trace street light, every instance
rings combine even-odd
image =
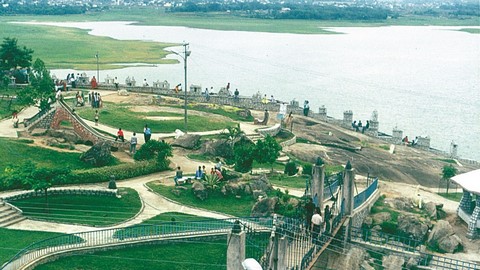
[[[190,57],[191,51],[187,51],[189,43],[183,43],[184,50],[183,55],[180,54],[174,51],[168,51],[175,54],[181,57],[184,61],[184,89],[185,87],[184,96],[184,117],[185,129],[185,133],[189,132],[188,131],[187,124],[187,59],[189,55]]]
[[[98,50],[95,55],[97,67],[97,82],[100,82],[99,73],[99,57]]]

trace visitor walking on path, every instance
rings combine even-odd
[[[95,112],[94,118],[95,124],[95,126],[98,126],[99,118],[99,113],[97,109]]]
[[[310,101],[306,100],[304,102],[304,107],[303,112],[304,116],[308,116],[309,112],[309,102]]]
[[[130,154],[134,155],[136,152],[137,139],[136,134],[134,131],[130,141]]]
[[[319,238],[321,231],[323,223],[323,219],[320,213],[320,209],[318,207],[316,208],[315,209],[315,214],[314,214],[311,219],[313,236],[312,234],[312,241],[314,244],[318,244],[319,242]]]
[[[151,137],[151,129],[147,126],[149,125],[145,125],[144,132],[144,139],[146,144],[150,139]]]
[[[311,220],[314,213],[315,205],[313,202],[312,198],[309,198],[308,201],[305,206],[305,210],[306,224],[308,229],[310,230],[311,228]]]
[[[178,179],[184,178],[183,177],[183,171],[182,171],[180,166],[178,166],[177,169],[176,174],[174,178],[175,185],[178,186]]]
[[[97,81],[94,75],[93,78],[91,80],[91,87],[92,89],[96,89],[98,85],[97,82]]]
[[[124,141],[124,134],[121,128],[119,128],[119,130],[117,132],[117,138],[115,140],[116,142],[119,138],[123,143]]]

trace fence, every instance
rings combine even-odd
[[[358,194],[354,197],[354,209],[358,208],[360,206],[377,190],[378,186],[378,178],[374,178],[376,179],[364,190]]]

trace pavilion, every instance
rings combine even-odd
[[[459,206],[457,210],[457,215],[468,224],[468,228],[467,237],[473,239],[478,238],[480,235],[480,169],[472,171],[452,177],[451,180],[460,185],[463,189],[463,195],[460,202]],[[476,196],[475,200],[473,195],[477,195]]]

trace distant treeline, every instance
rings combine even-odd
[[[11,3],[7,6],[0,6],[0,16],[5,15],[57,15],[78,14],[82,14],[86,12],[87,8],[83,6],[57,6],[42,4],[30,4],[20,5],[16,3]]]
[[[201,3],[187,2],[182,5],[170,8],[166,11],[173,12],[224,12],[228,11],[240,15],[257,18],[284,19],[305,19],[328,20],[382,20],[388,17],[396,17],[394,13],[386,9],[378,7],[363,7],[347,6],[343,7],[330,5],[323,6],[315,5],[293,4],[265,4],[257,2],[233,3]]]

